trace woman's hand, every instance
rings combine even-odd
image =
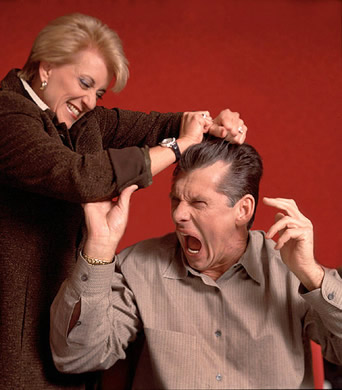
[[[224,109],[226,110],[221,111],[219,115],[214,119],[211,125],[208,130],[209,134],[220,138],[224,138],[228,141],[235,143],[241,144],[245,141],[248,130],[243,121],[240,117],[239,113],[230,111],[229,109]]]
[[[212,126],[213,122],[209,112],[207,111],[197,111],[195,112],[184,112],[183,115],[180,130],[179,137],[177,142],[182,153],[190,146],[201,142],[202,142],[203,134],[208,132],[210,126]]]
[[[83,249],[84,253],[91,257],[97,258],[106,261],[112,261],[119,242],[123,235],[127,225],[129,211],[130,199],[133,192],[138,188],[135,184],[124,189],[117,200],[88,203],[83,205],[87,230],[87,239]]]

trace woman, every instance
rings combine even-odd
[[[80,203],[108,199],[119,194],[127,185],[134,184],[141,188],[151,185],[151,177],[175,161],[178,147],[181,152],[194,143],[201,142],[203,132],[229,138],[234,142],[244,142],[247,130],[238,114],[225,110],[212,122],[208,112],[164,114],[154,112],[147,114],[116,109],[109,110],[95,105],[115,78],[114,90],[119,91],[125,86],[128,76],[127,62],[118,35],[95,18],[79,14],[72,14],[57,19],[46,26],[38,35],[26,64],[21,71],[12,69],[1,83],[0,100],[0,226],[1,298],[0,302],[1,344],[1,370],[0,389],[33,389],[81,388],[84,377],[61,376],[53,367],[48,346],[49,307],[60,285],[72,267],[81,240],[82,210]],[[174,137],[178,140],[165,147],[158,145],[164,138]]]

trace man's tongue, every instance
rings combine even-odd
[[[188,249],[192,252],[199,252],[199,251],[201,248],[201,243],[197,238],[190,236],[188,236],[188,243],[187,241]]]

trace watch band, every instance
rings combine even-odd
[[[179,161],[181,157],[181,153],[178,145],[176,139],[171,145],[171,147],[175,154],[176,158],[176,159],[175,163]]]
[[[176,159],[175,163],[178,162],[181,157],[181,153],[179,147],[175,138],[167,138],[165,139],[158,144],[163,147],[167,147],[173,150],[174,154],[175,152]]]

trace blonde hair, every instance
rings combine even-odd
[[[73,56],[80,51],[89,48],[93,48],[98,50],[99,54],[103,56],[109,71],[114,73],[116,80],[113,91],[118,92],[124,88],[129,77],[128,62],[125,56],[120,38],[116,32],[112,30],[98,19],[91,16],[77,13],[73,13],[58,18],[52,21],[43,28],[38,35],[35,40],[28,59],[23,68],[18,75],[30,83],[38,72],[40,62],[44,61],[59,65],[67,64],[73,62]]]

